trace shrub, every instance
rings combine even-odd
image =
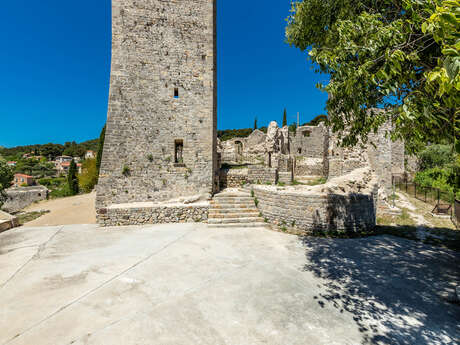
[[[256,207],[258,207],[259,201],[257,198],[254,198],[254,202]]]
[[[98,174],[97,163],[96,159],[88,159],[83,162],[82,167],[82,173],[78,176],[78,180],[81,190],[87,193],[91,192],[94,188],[97,183],[98,179]]]
[[[130,176],[131,172],[131,171],[129,167],[130,166],[124,165],[122,169],[122,175],[124,175],[126,177]]]
[[[451,146],[447,145],[435,144],[437,145],[431,145],[426,148],[418,155],[419,161],[419,166],[421,171],[438,167],[442,167],[456,160]]]

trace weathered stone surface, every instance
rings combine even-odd
[[[101,209],[113,204],[154,201],[165,201],[181,196],[187,197],[199,194],[206,195],[215,191],[216,155],[216,69],[215,0],[156,1],[113,0],[112,49],[112,67],[106,136],[97,195],[96,208]]]
[[[336,178],[323,185],[311,187],[305,186],[283,187],[252,185],[246,188],[252,190],[258,201],[258,207],[265,219],[279,226],[291,226],[309,232],[358,232],[375,228],[376,220],[378,181],[376,177],[369,168],[356,170],[348,175]]]
[[[47,188],[43,186],[33,186],[29,187],[25,187],[11,188],[6,191],[8,197],[5,203],[3,204],[2,209],[10,213],[15,213],[20,211],[26,207],[38,201],[45,200],[47,197],[49,192]]]

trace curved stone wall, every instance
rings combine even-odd
[[[359,169],[347,175],[333,179],[324,185],[314,186],[306,186],[284,187],[253,185],[249,187],[253,190],[260,211],[266,220],[280,226],[294,227],[309,232],[346,233],[358,232],[373,229],[376,224],[376,217],[378,186],[376,178],[369,169]]]

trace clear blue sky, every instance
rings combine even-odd
[[[35,1],[25,0],[3,1],[0,13],[0,78],[0,145],[8,147],[20,145],[54,142],[61,143],[74,140],[78,142],[97,137],[106,119],[110,66],[111,28],[111,0],[82,0],[78,1],[48,0]],[[301,112],[301,122],[305,122],[324,112],[327,95],[316,89],[314,84],[327,78],[323,75],[315,74],[306,60],[306,54],[284,43],[285,18],[289,15],[290,0],[218,0],[218,129],[252,127],[256,115],[260,126],[266,125],[272,120],[282,121],[283,107],[287,107],[289,123],[295,121],[297,111]]]

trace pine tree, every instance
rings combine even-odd
[[[256,130],[258,128],[257,123],[257,118],[256,116],[254,123],[254,130]]]
[[[69,189],[71,195],[77,195],[79,192],[79,188],[77,176],[77,166],[73,158],[70,164],[67,179],[67,181]]]
[[[284,111],[283,118],[282,127],[287,126],[287,113],[285,108]]]

